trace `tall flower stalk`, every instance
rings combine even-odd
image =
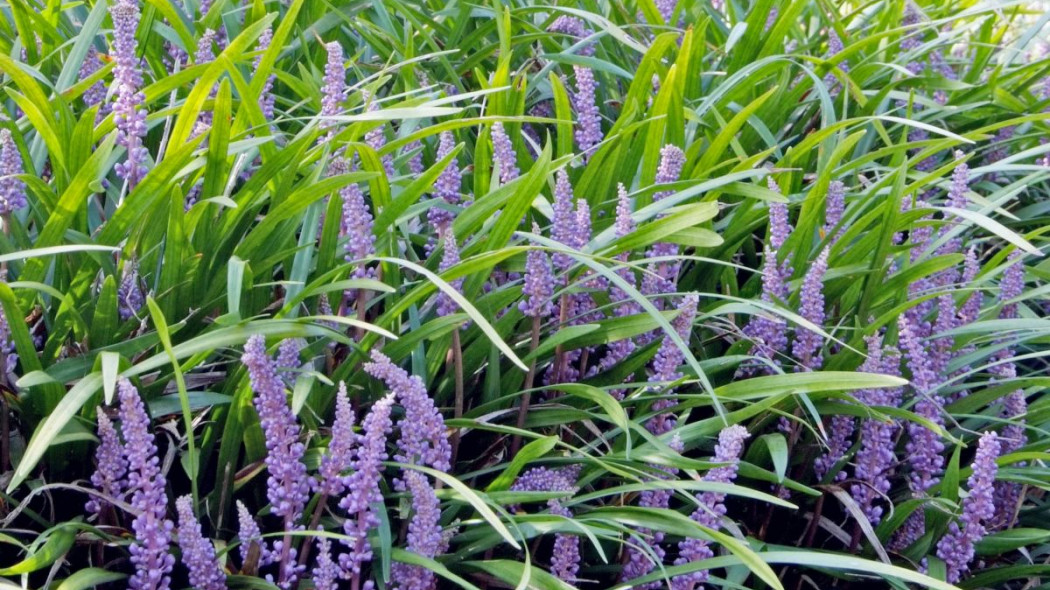
[[[141,91],[143,80],[139,66],[138,47],[135,37],[141,14],[137,0],[118,0],[109,8],[114,27],[113,38],[113,55],[115,63],[113,83],[115,99],[113,110],[118,144],[125,148],[125,160],[114,165],[117,175],[126,181],[131,190],[143,179],[147,171],[148,149],[142,144],[147,131],[146,120],[145,96]]]

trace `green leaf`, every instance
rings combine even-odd
[[[557,436],[545,436],[532,441],[527,444],[513,457],[511,461],[498,477],[491,482],[485,492],[495,492],[509,489],[522,469],[532,461],[545,455],[555,448],[559,441]]]

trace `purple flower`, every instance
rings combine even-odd
[[[175,500],[179,523],[177,534],[178,543],[182,553],[182,562],[188,568],[190,585],[197,590],[226,590],[226,576],[216,556],[213,543],[202,535],[201,526],[194,515],[192,496],[186,495]]]
[[[383,509],[383,498],[379,485],[383,469],[382,463],[388,456],[386,448],[387,438],[392,429],[391,411],[395,395],[391,393],[375,403],[363,422],[361,439],[353,466],[353,472],[346,480],[347,494],[338,505],[349,514],[343,525],[344,531],[352,539],[342,541],[349,549],[349,553],[341,555],[339,559],[341,566],[355,576],[359,576],[362,564],[372,559],[372,549],[367,537],[370,530],[378,526],[379,520],[376,510]]]
[[[627,559],[621,573],[621,581],[626,582],[642,576],[648,575],[656,566],[638,540],[632,538],[626,547]],[[661,488],[643,490],[639,495],[639,507],[668,509],[673,490]],[[666,553],[664,549],[660,544],[666,535],[662,532],[639,529],[636,534],[649,537],[649,549],[661,562]],[[653,465],[660,479],[672,478],[680,471],[674,467]],[[683,452],[684,446],[677,432],[668,443],[669,448],[679,453]],[[646,590],[654,590],[662,586],[659,582],[651,582],[637,587]]]
[[[119,317],[124,321],[134,317],[145,302],[145,297],[142,291],[137,266],[137,261],[130,259],[125,264],[122,273],[122,277],[117,292]]]
[[[554,276],[552,272],[549,258],[544,250],[533,248],[527,254],[526,259],[524,283],[522,290],[524,298],[519,304],[519,308],[524,315],[532,317],[549,317],[553,311]],[[533,233],[539,234],[539,228],[534,222],[533,227]]]
[[[835,30],[829,27],[828,40],[828,47],[825,56],[825,60],[830,60],[844,49],[842,41]],[[829,72],[825,77],[823,82],[829,89],[837,85],[837,80],[834,74]],[[849,72],[849,65],[847,61],[842,61],[836,65],[842,72]]]
[[[102,104],[106,97],[106,88],[101,79],[86,90],[82,96],[86,106],[101,105],[99,111],[100,116],[104,116],[104,112],[108,112],[108,107]],[[79,75],[79,80],[85,80],[99,70],[103,65],[97,51],[94,47],[89,47],[88,51],[80,68]]]
[[[779,356],[788,350],[787,323],[781,318],[763,314],[752,316],[743,332],[754,341],[749,354],[766,359],[780,366]],[[788,287],[778,262],[776,251],[766,248],[763,264],[761,300],[768,304],[782,304],[788,297]],[[756,368],[751,366],[744,366],[741,371],[745,375],[752,374]]]
[[[457,205],[461,199],[462,172],[457,161],[454,157],[448,165],[435,180],[433,190],[433,198],[442,200],[446,205]],[[452,212],[444,208],[433,206],[427,210],[427,221],[436,227],[439,233],[443,232],[451,223],[454,216]],[[455,148],[455,139],[451,131],[442,131],[439,136],[439,143],[435,160],[440,161],[452,153]]]
[[[562,15],[555,19],[551,25],[547,28],[547,32],[565,34],[578,39],[586,37],[590,35],[590,31],[586,28],[583,20],[574,16]],[[578,49],[578,53],[583,56],[590,56],[594,54],[595,49],[593,43],[588,43]]]
[[[125,457],[125,452],[111,421],[100,406],[97,410],[97,416],[99,445],[96,451],[97,466],[90,479],[95,490],[108,497],[119,498],[123,495],[125,487],[124,479],[128,466]],[[96,496],[92,495],[86,505],[85,510],[99,516],[110,504],[105,500]]]
[[[0,129],[0,215],[7,216],[16,211],[27,206],[26,189],[25,183],[18,176],[24,173],[21,155],[9,129]]]
[[[372,350],[372,361],[364,364],[363,369],[370,375],[384,382],[396,396],[405,410],[405,416],[399,425],[401,432],[397,445],[398,453],[393,457],[397,462],[426,466],[446,473],[451,467],[451,447],[444,421],[432,398],[428,394],[424,383],[419,377],[410,375],[403,369],[393,364],[390,359],[377,350]]]
[[[415,176],[421,175],[425,170],[423,162],[423,145],[419,140],[415,140],[403,146],[403,154],[412,154],[407,163],[410,173]]]
[[[645,295],[654,295],[675,292],[677,279],[682,263],[676,259],[679,252],[678,245],[670,242],[660,242],[651,246],[647,254],[647,258],[662,258],[666,259],[652,265],[642,279],[641,293]],[[663,147],[660,152],[661,157],[655,179],[656,184],[664,184],[677,181],[681,173],[685,160],[685,153],[676,146],[669,144]],[[653,194],[654,202],[672,194],[672,191],[663,191]],[[662,303],[656,302],[657,309],[662,309]]]
[[[686,156],[682,149],[672,144],[666,144],[660,151],[660,159],[654,182],[658,185],[676,182],[680,177],[682,171],[686,160]],[[674,193],[671,191],[660,191],[653,194],[653,202],[658,201]]]
[[[583,66],[573,66],[576,79],[576,91],[572,96],[572,104],[577,116],[576,127],[574,133],[576,143],[585,161],[589,158],[594,149],[603,139],[601,127],[601,117],[596,100],[597,83],[592,70]]]
[[[418,555],[428,558],[435,558],[443,550],[443,539],[440,523],[440,506],[434,490],[423,473],[412,469],[403,469],[403,477],[412,498],[413,515],[409,524],[407,538],[407,550]],[[423,566],[398,563],[393,565],[392,578],[397,589],[404,590],[432,590],[436,587],[437,581],[434,572]]]
[[[578,464],[559,469],[540,467],[530,469],[519,475],[511,487],[511,491],[528,492],[571,492],[576,490],[580,466]],[[555,534],[554,550],[552,561],[552,573],[564,581],[573,581],[579,567],[579,551],[578,540],[575,536],[559,533]],[[568,518],[572,517],[570,512],[556,499],[549,499],[548,506],[550,513]]]
[[[998,470],[996,460],[1000,454],[1000,445],[995,432],[987,432],[981,436],[973,463],[973,472],[968,480],[969,494],[963,501],[960,523],[951,522],[948,534],[939,541],[937,547],[937,555],[945,562],[947,569],[947,582],[955,584],[969,569],[969,564],[974,556],[974,545],[983,538],[987,531],[986,524],[994,517],[993,486]]]
[[[251,547],[254,546],[258,548],[260,557],[259,564],[265,564],[270,563],[270,555],[263,541],[260,530],[258,525],[245,505],[239,499],[236,503],[238,515],[239,530],[238,537],[240,542],[239,549],[240,555],[243,563],[248,560]]]
[[[137,0],[118,0],[109,8],[114,27],[113,40],[115,66],[113,83],[115,88],[114,121],[117,131],[117,143],[126,149],[126,158],[124,162],[117,163],[114,168],[118,176],[128,182],[129,188],[134,188],[146,174],[148,151],[141,143],[147,131],[146,122],[145,96],[141,91],[142,77],[138,64],[136,33],[140,17],[140,11]]]
[[[863,419],[860,430],[860,447],[855,457],[855,478],[859,482],[850,486],[850,492],[873,526],[881,521],[883,507],[874,505],[876,500],[885,497],[891,486],[890,477],[892,468],[896,461],[894,450],[896,434],[900,428],[897,421],[884,422],[874,419]],[[860,370],[864,372],[879,373],[894,376],[900,376],[900,354],[894,347],[885,347],[880,352],[881,337],[877,334],[867,338],[868,346],[868,356]],[[899,406],[902,388],[884,388],[859,391],[856,396],[859,402],[866,405],[877,405],[893,407]]]
[[[318,472],[319,478],[315,483],[314,488],[316,492],[332,497],[337,496],[345,490],[345,483],[343,473],[348,470],[353,461],[353,455],[357,439],[353,431],[354,419],[354,412],[349,400],[347,389],[345,383],[340,381],[336,399],[335,419],[331,429],[332,435],[326,453],[322,456]]]
[[[272,121],[274,118],[275,95],[272,91],[276,75],[271,73],[264,83],[259,96],[259,106],[263,115],[268,121]],[[263,53],[268,50],[272,41],[273,31],[271,27],[267,27],[260,35],[257,42],[256,49],[259,53],[253,62],[253,71],[258,71],[260,65],[263,57]]]
[[[385,130],[386,125],[383,124],[367,132],[364,138],[366,144],[374,150],[378,152],[386,145]],[[363,91],[363,98],[366,105],[366,112],[378,112],[379,106],[369,91]],[[381,159],[384,170],[388,177],[393,177],[394,173],[394,166],[392,154],[382,155]]]
[[[831,236],[830,243],[835,243],[844,232],[846,228],[842,227],[836,233],[836,229],[841,222],[845,209],[845,194],[846,188],[844,183],[838,180],[834,180],[829,183],[826,195],[825,210],[825,217],[824,236]]]
[[[577,218],[573,210],[574,199],[573,192],[567,173],[563,170],[559,170],[556,175],[554,194],[551,235],[554,240],[566,246],[572,247],[577,239]],[[560,252],[555,252],[552,257],[555,270],[564,273],[573,265],[573,258],[567,254]]]
[[[300,427],[286,399],[284,384],[277,372],[277,366],[266,350],[264,338],[259,334],[248,338],[242,360],[247,369],[254,394],[254,403],[265,438],[267,453],[265,460],[269,475],[267,482],[267,496],[271,503],[271,512],[282,518],[285,533],[294,530],[301,516],[309,495],[310,484],[303,458],[306,446],[299,439]],[[294,586],[296,577],[294,562],[295,550],[288,546],[286,538],[279,546],[275,542],[274,553],[280,555],[279,561],[280,567],[278,585],[286,589]]]
[[[573,465],[559,469],[544,467],[532,468],[520,474],[510,488],[511,491],[529,492],[574,491],[579,474],[580,465]]]
[[[744,441],[750,436],[742,425],[733,425],[722,430],[719,435],[719,441],[715,448],[715,457],[712,461],[725,464],[712,469],[703,476],[703,482],[732,483],[736,476],[740,457],[743,450]],[[725,493],[709,492],[701,493],[698,499],[700,506],[690,517],[702,526],[717,530],[726,511],[724,503]],[[673,564],[680,565],[709,558],[713,555],[707,540],[697,537],[683,539],[679,544],[679,556]],[[675,590],[687,590],[707,581],[708,573],[706,569],[673,577],[671,586]]]
[[[672,17],[678,2],[677,0],[656,0],[656,6],[664,23],[670,25]]]
[[[442,259],[439,266],[439,272],[443,273],[460,263],[460,256],[459,251],[453,231],[449,228],[444,234],[444,250]],[[457,311],[459,306],[455,302],[446,292],[440,291],[437,296],[437,300],[436,307],[438,316],[442,317],[453,314]],[[451,287],[461,294],[464,280],[462,277],[448,281]]]
[[[353,275],[358,278],[364,278],[370,275],[368,267],[362,261],[375,253],[375,239],[372,214],[364,199],[363,192],[358,184],[354,183],[343,187],[339,192],[342,202],[342,216],[340,228],[341,236],[346,239],[344,246],[344,259],[348,262],[358,262]]]
[[[1003,306],[999,314],[1000,319],[1018,319],[1018,303],[1011,301],[1019,297],[1023,293],[1025,280],[1024,276],[1025,268],[1021,259],[1021,252],[1015,252],[1009,256],[1009,264],[1003,274],[1000,284],[1000,294],[999,299]]]
[[[665,335],[657,352],[652,361],[649,382],[663,385],[676,381],[682,377],[678,369],[684,361],[684,354],[670,337]],[[699,296],[695,294],[689,294],[682,298],[678,308],[679,312],[672,322],[672,328],[681,339],[687,342],[696,316]],[[675,427],[675,417],[670,413],[661,413],[650,419],[646,424],[646,428],[655,435],[667,433]],[[652,407],[653,411],[659,412],[675,405],[675,400],[669,395],[654,402]]]
[[[339,586],[339,581],[342,575],[342,571],[338,563],[332,559],[331,543],[326,537],[317,537],[318,553],[317,564],[312,573],[313,582],[315,590],[337,590]],[[319,532],[324,530],[319,528]]]
[[[14,342],[11,336],[10,326],[2,309],[0,309],[0,364],[2,364],[2,370],[0,374],[7,378],[8,383],[14,383],[17,379],[15,369],[18,363],[18,356]],[[37,345],[37,349],[42,348],[42,342]],[[34,342],[39,338],[34,336]]]
[[[975,288],[967,298],[959,310],[959,319],[960,325],[968,324],[977,321],[983,301],[983,292]],[[962,281],[962,285],[972,285],[978,275],[980,268],[975,246],[967,250],[965,257]]]
[[[492,124],[491,137],[493,148],[493,170],[497,171],[500,184],[506,184],[517,178],[520,173],[516,163],[516,156],[510,139],[505,132],[502,122],[497,121]]]
[[[278,348],[278,353],[276,359],[276,364],[278,369],[285,372],[284,379],[285,383],[289,385],[293,385],[295,381],[294,372],[300,368],[301,364],[300,355],[304,343],[302,339],[294,338],[289,338],[281,341]]]
[[[790,235],[792,230],[788,216],[788,208],[786,203],[776,202],[769,202],[769,242],[772,249],[779,251],[783,246]],[[767,182],[769,189],[777,193],[781,192],[779,185],[769,176]]]
[[[329,141],[335,134],[334,126],[338,123],[331,119],[342,112],[341,104],[345,98],[347,88],[345,80],[345,72],[343,54],[343,50],[339,42],[334,41],[326,44],[327,60],[324,71],[323,85],[321,89],[322,95],[319,128],[323,130],[330,129],[322,141]]]
[[[940,398],[931,394],[937,378],[929,368],[928,355],[913,325],[903,314],[898,320],[899,340],[912,376],[911,381],[918,400],[914,407],[915,412],[938,426],[943,425]],[[909,487],[915,497],[920,497],[939,481],[944,459],[941,454],[944,449],[944,444],[935,432],[920,424],[909,421],[907,428],[909,440],[906,446],[907,462],[912,467],[908,479]],[[919,510],[913,513],[892,543],[895,548],[905,548],[921,536],[925,521],[923,513]]]
[[[580,550],[580,542],[578,536],[561,533],[555,534],[551,563],[551,573],[561,580],[570,583],[574,583],[579,570],[581,557]],[[571,520],[572,516],[571,511],[564,507],[556,500],[552,499],[548,503],[550,513]]]
[[[824,298],[822,290],[824,274],[827,270],[829,249],[825,248],[820,254],[809,269],[803,279],[800,296],[799,314],[808,321],[819,327],[823,325],[825,317]],[[806,328],[800,327],[796,330],[795,339],[792,345],[792,354],[798,362],[800,370],[809,371],[818,370],[823,365],[823,360],[820,350],[822,346],[822,339],[819,334]]]
[[[137,515],[132,524],[134,535],[129,551],[135,572],[129,581],[129,587],[133,590],[167,590],[170,586],[170,574],[175,561],[169,551],[171,535],[174,525],[167,517],[166,479],[161,470],[156,446],[144,404],[136,389],[127,379],[120,378],[117,389],[120,406],[121,427],[125,442],[124,450],[128,468],[128,489],[132,494],[130,503]]]

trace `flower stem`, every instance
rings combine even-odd
[[[523,392],[520,403],[516,426],[519,429],[523,429],[530,402],[531,395],[530,391],[534,384],[536,365],[536,361],[534,358],[531,363],[523,385]],[[533,317],[531,334],[530,349],[530,354],[538,347],[541,323],[541,318],[537,316]],[[520,434],[514,434],[510,447],[510,457],[515,456],[520,448],[521,438]]]

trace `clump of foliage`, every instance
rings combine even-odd
[[[1021,1],[877,2],[650,0],[546,4],[524,1],[366,3],[242,0],[12,0],[0,13],[0,274],[0,588],[397,588],[577,588],[1030,587],[1050,572],[1043,491],[1047,489],[1047,282],[1050,62],[1043,56],[1046,18]]]

